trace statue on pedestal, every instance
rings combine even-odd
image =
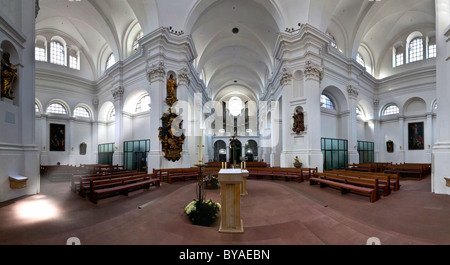
[[[301,168],[302,166],[302,164],[299,159],[297,155],[295,159],[294,166],[296,168]]]
[[[178,86],[175,79],[174,80],[173,74],[171,74],[167,82],[167,90],[166,103],[170,106],[172,106],[175,102],[179,101],[178,100],[176,96],[176,90]]]
[[[13,64],[10,63],[10,55],[8,52],[4,52],[2,57],[1,64],[1,97],[5,97],[10,99],[14,99],[13,94],[13,87],[18,78],[17,71]]]

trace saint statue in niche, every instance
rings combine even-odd
[[[18,70],[14,68],[14,65],[10,63],[10,55],[8,52],[4,52],[2,57],[1,64],[1,97],[5,97],[10,99],[14,99],[13,94],[13,87],[18,78],[17,71]]]
[[[173,76],[173,74],[171,74],[167,82],[167,90],[166,103],[170,106],[171,106],[176,102],[178,101],[176,94],[177,85],[176,81]]]
[[[293,117],[294,121],[293,127],[293,131],[298,134],[299,134],[304,131],[305,131],[304,120],[304,115],[302,111],[298,109],[297,108],[296,112]]]

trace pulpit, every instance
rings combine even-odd
[[[218,175],[219,175],[218,179],[220,184],[221,190],[221,221],[219,229],[219,232],[226,233],[244,233],[243,222],[240,213],[240,205],[241,187],[243,183],[243,178],[244,174],[241,169],[221,169]]]

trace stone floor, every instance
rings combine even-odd
[[[329,188],[321,189],[318,185],[310,186],[308,182],[299,183],[280,180],[248,180],[248,196],[241,196],[241,213],[244,224],[244,234],[226,234],[218,232],[219,220],[210,227],[204,227],[192,225],[182,210],[196,195],[196,182],[192,181],[169,184],[164,183],[160,188],[153,187],[149,190],[141,190],[130,193],[128,197],[118,196],[102,199],[96,205],[70,191],[69,182],[51,182],[46,179],[41,180],[41,194],[30,196],[0,204],[0,245],[64,245],[69,237],[78,237],[83,245],[365,245],[370,237],[377,237],[383,245],[450,245],[450,196],[429,193],[431,177],[419,181],[402,180],[400,190],[371,204],[368,197],[362,195],[350,194],[341,195],[339,191]],[[220,202],[219,190],[207,190],[207,199]]]

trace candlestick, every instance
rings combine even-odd
[[[201,127],[200,129],[199,145],[199,163],[202,163],[202,151],[203,141],[203,137]]]

